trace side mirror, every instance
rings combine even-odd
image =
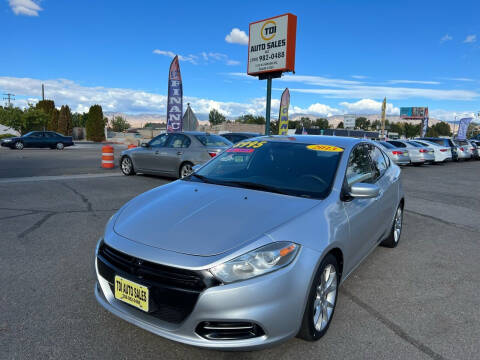
[[[193,172],[195,172],[199,170],[202,165],[198,164],[196,166],[195,164],[192,168]]]
[[[141,147],[148,148],[150,145],[147,143],[141,143]]]
[[[378,196],[380,192],[380,188],[376,185],[375,184],[363,183],[356,183],[351,186],[351,189],[349,195],[354,198],[374,198]]]

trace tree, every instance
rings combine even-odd
[[[131,127],[127,120],[124,117],[120,116],[115,116],[112,120],[110,124],[111,127],[114,132],[121,132],[125,131]]]
[[[21,133],[24,134],[31,131],[40,131],[44,129],[45,125],[48,121],[48,115],[42,110],[37,109],[31,106],[23,112],[22,117],[22,126]]]
[[[414,125],[406,122],[405,124],[404,122],[404,133],[405,137],[409,138],[413,138],[420,135],[421,124],[418,124]]]
[[[78,113],[74,113],[73,115],[72,113],[72,127],[86,127],[87,120],[88,118],[88,114],[86,113],[81,113],[83,114]]]
[[[365,117],[357,117],[355,121],[355,127],[364,130],[369,130],[371,123],[370,125],[370,120],[369,120]]]
[[[343,129],[344,128],[344,124],[345,123],[341,122],[337,125],[337,129]]]
[[[329,124],[327,119],[325,118],[317,118],[313,124],[313,126],[314,126],[320,129],[327,129],[329,128]]]
[[[63,105],[60,110],[60,112],[58,118],[58,122],[57,131],[64,135],[69,136],[73,135],[72,134],[73,127],[72,122],[72,115],[70,109],[67,105]]]
[[[390,126],[390,132],[396,133],[400,136],[404,134],[404,129],[402,125],[402,123],[391,123]]]
[[[226,119],[224,115],[223,115],[215,109],[212,109],[209,114],[209,119],[210,125],[217,125],[222,123],[226,121]]]
[[[11,106],[5,107],[0,107],[0,124],[11,128],[21,133],[23,128],[23,120],[22,118],[23,112],[20,108]]]
[[[56,108],[53,100],[41,100],[36,104],[35,109],[43,111],[47,116],[48,117],[44,127],[48,130],[53,131],[57,131],[58,112]]]
[[[99,105],[92,105],[89,110],[88,117],[86,125],[87,139],[92,141],[99,142],[105,139],[104,129],[105,123],[104,123],[102,107]]]
[[[433,126],[440,137],[441,136],[451,136],[451,129],[449,124],[443,121],[438,123]]]

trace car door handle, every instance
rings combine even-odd
[[[177,151],[177,155],[181,155],[184,153],[181,151]]]

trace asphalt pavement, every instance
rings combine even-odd
[[[108,219],[122,204],[142,192],[170,181],[162,178],[142,176],[116,176],[120,170],[106,171],[98,168],[96,148],[59,151],[47,150],[0,151],[0,276],[0,358],[11,359],[247,359],[287,359],[291,358],[334,359],[475,359],[480,355],[480,260],[480,195],[478,188],[480,161],[404,168],[402,175],[406,196],[406,209],[402,239],[397,249],[377,248],[341,287],[334,319],[326,336],[316,343],[293,339],[270,349],[254,352],[230,353],[199,349],[169,341],[140,329],[113,316],[96,303],[93,293],[95,278],[93,266],[94,247]],[[57,169],[62,163],[71,163],[70,170]]]

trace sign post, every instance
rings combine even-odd
[[[248,63],[247,74],[253,76],[258,76],[259,80],[267,80],[266,113],[266,120],[265,135],[269,135],[270,131],[271,95],[272,83],[272,79],[281,77],[283,72],[295,72],[295,51],[296,35],[297,17],[292,14],[288,13],[282,15],[254,22],[249,25]]]

